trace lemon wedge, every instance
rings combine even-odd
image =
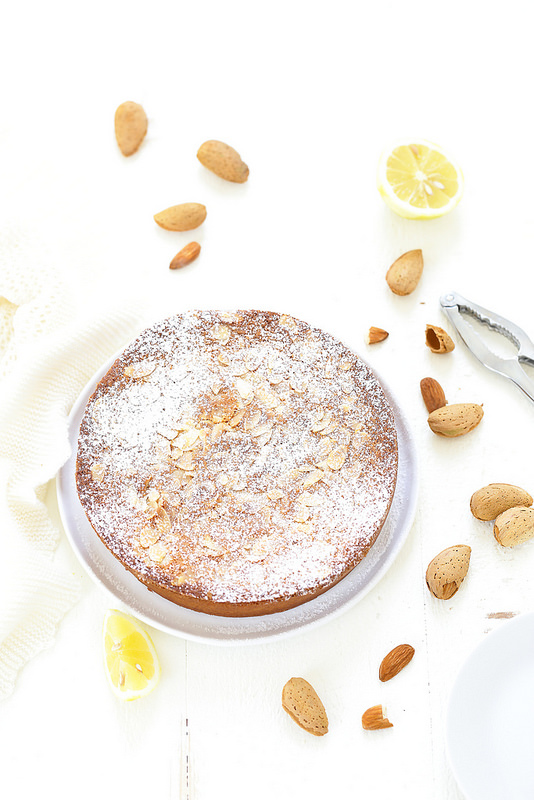
[[[146,695],[154,689],[160,677],[160,668],[157,654],[149,635],[134,618],[117,610],[111,609],[106,612],[103,630],[103,642],[106,674],[111,687],[116,696],[123,700],[133,700]]]
[[[433,219],[448,213],[458,204],[463,192],[463,176],[458,164],[438,146],[428,141],[418,139],[398,142],[382,154],[378,168],[378,188],[386,203],[400,216],[411,219]]]

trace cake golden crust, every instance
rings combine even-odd
[[[377,379],[365,363],[333,337],[290,316],[260,311],[217,312],[205,311],[177,315],[145,330],[117,359],[96,388],[87,405],[80,428],[76,475],[79,498],[94,530],[117,559],[147,587],[175,603],[205,613],[232,616],[260,615],[286,610],[314,598],[342,579],[365,557],[384,524],[393,497],[397,471],[397,441],[392,410]]]

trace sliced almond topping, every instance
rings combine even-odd
[[[106,470],[105,466],[99,463],[97,463],[91,466],[91,474],[94,481],[98,483],[102,482]]]
[[[193,454],[190,450],[181,455],[183,456],[176,461],[176,466],[184,470],[189,471],[194,469],[193,458]]]
[[[242,420],[245,414],[245,409],[241,409],[228,423],[231,428],[232,428],[236,427]]]
[[[298,326],[295,320],[292,316],[285,314],[281,314],[279,320],[279,324],[290,331],[295,332],[298,330]]]
[[[224,431],[226,431],[230,429],[229,425],[223,422],[219,422],[214,425],[211,432],[211,441],[214,442],[218,441],[221,437]]]
[[[323,501],[322,497],[318,494],[314,494],[304,491],[298,498],[298,502],[303,505],[311,507],[320,505]]]
[[[347,456],[347,452],[346,448],[342,446],[338,446],[331,451],[327,457],[326,462],[328,467],[333,470],[339,470],[342,466],[345,461]]]
[[[306,489],[320,481],[324,478],[324,472],[318,469],[314,469],[313,471],[308,473],[303,482],[302,487]]]
[[[134,379],[142,379],[152,375],[158,364],[148,361],[140,362],[133,363],[124,368],[124,376]]]
[[[284,495],[284,493],[279,489],[272,489],[266,492],[267,496],[270,500],[275,501],[281,499]]]
[[[297,507],[297,509],[295,514],[294,521],[298,523],[303,523],[307,521],[310,517],[311,513],[308,507],[304,506]]]
[[[199,438],[201,432],[194,428],[193,428],[179,435],[175,441],[177,447],[183,451],[187,451],[193,449],[196,445]]]
[[[227,355],[221,352],[218,355],[218,359],[219,363],[223,366],[228,366],[230,362],[229,363],[229,359]]]
[[[336,421],[332,421],[328,426],[319,432],[321,436],[329,436],[332,432],[338,428],[338,424]]]
[[[275,408],[279,405],[280,399],[278,395],[274,392],[265,384],[264,384],[257,387],[255,392],[258,399],[266,408]]]
[[[230,337],[230,329],[225,325],[218,323],[211,328],[210,333],[211,337],[225,345],[229,341]]]
[[[251,383],[247,380],[239,377],[236,381],[236,387],[239,394],[242,398],[247,398],[253,396],[253,388]]]
[[[157,563],[161,563],[167,554],[167,550],[162,544],[156,543],[149,547],[148,554],[151,560]]]
[[[139,535],[139,543],[142,547],[147,548],[156,543],[160,539],[162,535],[158,529],[147,526],[143,527]]]
[[[260,421],[262,414],[261,410],[257,410],[247,419],[246,419],[244,423],[244,427],[245,431],[249,431],[253,429],[257,426]]]
[[[332,422],[332,418],[330,413],[326,413],[314,424],[312,425],[311,430],[313,433],[317,433],[321,432],[325,430],[330,426]]]

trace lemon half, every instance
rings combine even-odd
[[[458,203],[462,196],[464,183],[462,173],[458,164],[438,146],[425,140],[417,139],[400,141],[383,153],[380,159],[378,169],[378,188],[386,203],[400,216],[411,219],[432,219],[450,212]]]
[[[133,617],[111,608],[105,615],[103,631],[103,642],[105,665],[108,681],[115,695],[124,700],[133,700],[146,695],[154,689],[160,677],[160,667],[157,654],[149,635]]]

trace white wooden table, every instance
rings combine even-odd
[[[220,646],[189,641],[151,630],[162,664],[162,682],[148,698],[121,705],[108,690],[102,666],[101,629],[104,612],[117,603],[87,577],[64,538],[56,557],[81,578],[81,599],[61,624],[55,644],[26,667],[0,713],[3,797],[28,798],[52,792],[57,799],[111,797],[174,799],[372,797],[460,799],[445,753],[444,716],[453,679],[472,648],[510,616],[534,609],[534,544],[507,551],[495,543],[489,525],[475,521],[468,508],[473,490],[498,480],[534,489],[531,449],[534,407],[515,387],[480,367],[460,343],[452,354],[436,357],[423,344],[426,322],[448,327],[439,309],[439,296],[451,288],[517,322],[533,334],[531,261],[534,244],[530,107],[532,54],[526,2],[509,2],[505,12],[452,1],[445,7],[426,2],[316,3],[155,3],[143,6],[97,0],[87,8],[52,0],[9,9],[10,23],[0,34],[4,95],[0,139],[4,155],[2,212],[33,220],[36,231],[69,274],[82,310],[144,298],[148,316],[193,308],[263,308],[288,312],[327,330],[353,348],[389,381],[409,418],[422,468],[417,518],[399,557],[382,581],[358,604],[331,622],[284,639],[246,646]],[[404,133],[436,140],[455,154],[465,170],[466,196],[450,217],[427,223],[401,220],[386,209],[375,188],[375,169],[382,147]],[[476,431],[455,441],[438,438],[429,431],[418,382],[428,374],[443,383],[449,402],[483,402],[486,416]],[[315,739],[296,726],[281,707],[281,688],[290,676],[307,677],[322,698],[331,721],[328,736]],[[461,542],[473,547],[470,573],[457,595],[445,603],[431,598],[423,578],[428,561],[443,548]],[[246,186],[227,185],[201,167],[194,156],[199,145],[211,137],[227,141],[239,150],[252,171]],[[138,156],[124,160],[116,150],[112,123],[115,106],[129,98],[145,105],[150,133]],[[194,237],[158,230],[151,215],[171,204],[192,200],[207,204],[209,217]],[[383,278],[395,257],[418,246],[424,251],[425,271],[417,291],[407,298],[393,296]],[[378,663],[394,645],[410,642],[417,652],[409,667],[388,684],[378,681]],[[385,703],[394,728],[372,733],[361,730],[361,712],[376,703]],[[193,237],[203,245],[200,258],[188,268],[171,274],[168,261]],[[364,343],[370,324],[388,329],[389,339],[371,348]],[[189,721],[190,788],[184,793],[185,719]],[[50,483],[47,503],[55,510],[55,486]]]

